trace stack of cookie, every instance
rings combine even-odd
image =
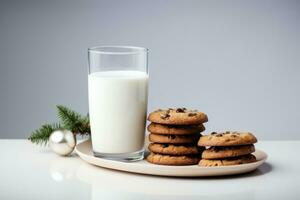
[[[200,138],[198,142],[198,146],[207,148],[202,153],[202,158],[199,163],[200,166],[210,167],[213,166],[221,166],[242,164],[249,163],[257,161],[256,160],[255,156],[251,154],[256,150],[253,144],[257,142],[256,137],[250,133],[234,132],[226,131],[228,132],[218,133],[214,132],[210,135],[207,135]]]
[[[162,110],[160,109],[151,113],[148,117],[148,119],[151,123],[147,128],[150,133],[149,136],[149,141],[152,142],[148,147],[151,153],[146,159],[151,163],[163,165],[190,165],[199,163],[201,152],[205,148],[197,147],[197,142],[201,134],[199,133],[205,130],[205,128],[202,124],[208,121],[207,115],[203,113],[196,110],[189,110],[185,108],[181,108]]]

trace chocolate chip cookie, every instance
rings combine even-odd
[[[220,159],[232,157],[236,157],[249,154],[254,152],[255,150],[255,148],[253,144],[249,145],[235,146],[230,146],[222,147],[218,146],[210,147],[202,152],[202,159]]]
[[[237,165],[249,163],[255,162],[256,160],[255,156],[251,154],[250,154],[242,156],[230,158],[218,159],[201,159],[199,163],[200,166],[205,167],[223,166],[233,165]]]
[[[194,145],[178,145],[166,144],[150,143],[148,147],[149,150],[154,153],[172,155],[193,155],[198,154],[198,155],[205,149]]]
[[[201,137],[198,142],[198,145],[201,146],[231,146],[246,145],[256,143],[257,141],[256,137],[252,134],[248,132],[238,132],[226,131],[228,132],[218,133],[214,132],[210,135],[206,135]]]
[[[152,133],[164,134],[168,134],[181,135],[197,133],[202,132],[206,129],[205,128],[203,124],[195,125],[167,125],[155,123],[151,123],[147,128],[148,131]]]
[[[153,112],[149,114],[148,119],[148,120],[152,122],[161,124],[186,125],[195,125],[204,123],[208,121],[208,118],[206,114],[198,111],[196,110],[189,110],[185,108],[171,108],[164,110],[160,109]]]
[[[198,163],[200,159],[198,156],[185,156],[187,155],[181,156],[165,155],[154,153],[149,153],[151,154],[147,156],[147,161],[154,164],[165,165],[193,165]]]
[[[166,144],[164,143],[173,144],[197,144],[197,142],[200,136],[200,134],[181,135],[170,135],[156,134],[152,133],[150,134],[149,135],[149,140],[150,142],[161,143]]]

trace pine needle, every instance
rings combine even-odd
[[[89,119],[88,115],[83,117],[78,113],[66,107],[61,105],[57,105],[58,116],[64,128],[73,131],[71,132],[82,134],[86,134],[90,133],[90,130]]]
[[[58,115],[60,122],[56,124],[45,124],[43,125],[38,129],[32,132],[28,139],[33,143],[40,145],[46,145],[52,132],[58,129],[66,129],[71,131],[75,134],[81,134],[82,136],[86,134],[90,134],[90,130],[89,117],[88,113],[86,116],[82,116],[78,113],[66,107],[61,105],[56,105],[57,109]]]
[[[28,139],[29,140],[33,143],[37,144],[38,145],[43,145],[45,146],[47,144],[51,133],[56,130],[62,128],[60,124],[44,124],[38,129],[32,132],[32,133]]]

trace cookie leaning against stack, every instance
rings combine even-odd
[[[257,142],[256,138],[252,133],[232,132],[228,131],[223,133],[217,133],[213,132],[211,135],[207,135],[200,138],[198,142],[198,146],[203,147],[207,147],[207,149],[202,152],[202,158],[199,163],[200,166],[210,167],[213,166],[221,166],[242,164],[249,163],[257,161],[256,160],[255,156],[251,154],[256,150],[253,144]]]
[[[197,142],[202,134],[199,133],[205,130],[205,128],[202,124],[208,121],[207,115],[203,113],[196,110],[189,110],[184,108],[171,109],[163,110],[160,109],[149,114],[148,119],[151,123],[146,129],[150,132],[149,137],[149,141],[152,142],[148,147],[151,153],[147,158],[147,161],[151,163],[163,165],[191,165],[199,163],[201,151],[205,149],[202,147],[197,147]]]

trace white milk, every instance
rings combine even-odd
[[[138,151],[142,149],[144,145],[144,139],[146,118],[148,90],[148,76],[145,72],[131,71],[108,71],[106,72],[96,72],[89,75],[88,79],[89,101],[89,111],[92,139],[93,151],[100,153],[128,153]]]

